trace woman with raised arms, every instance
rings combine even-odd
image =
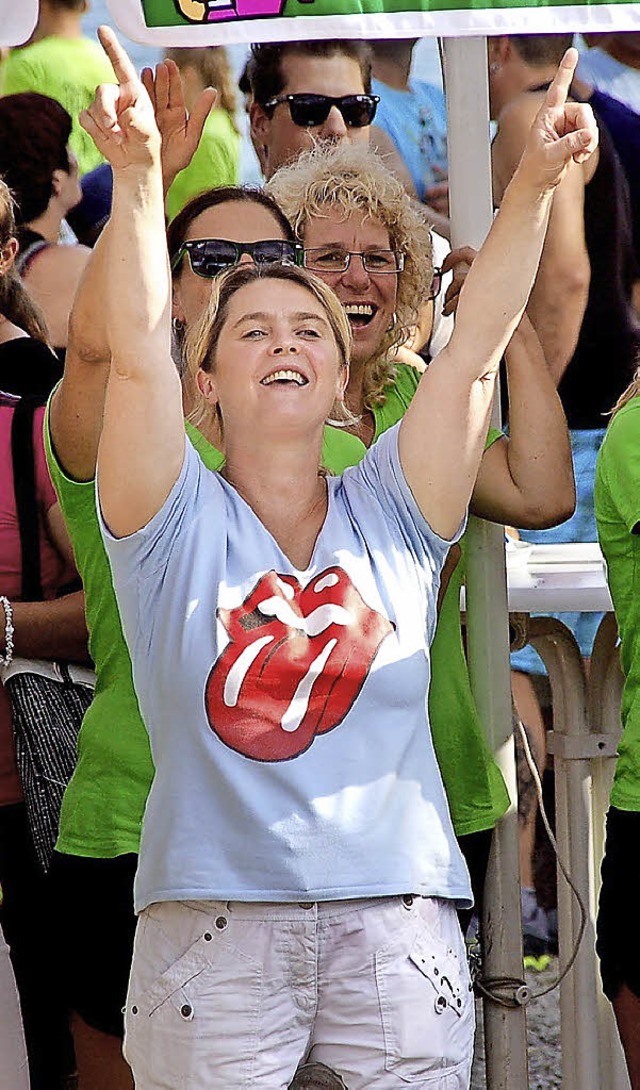
[[[319,472],[324,422],[341,402],[348,379],[349,328],[343,311],[326,285],[304,270],[288,267],[236,268],[216,282],[210,304],[188,349],[200,358],[199,387],[222,416],[226,462],[221,473],[207,471],[184,438],[180,382],[170,355],[170,285],[165,238],[159,138],[150,101],[114,36],[101,32],[120,84],[102,89],[83,123],[114,168],[114,204],[109,243],[113,274],[106,286],[112,360],[98,460],[98,490],[106,545],[156,771],[145,814],[136,890],[138,926],[126,1014],[125,1052],[141,1090],[170,1086],[285,1089],[302,1058],[328,1064],[355,1090],[392,1088],[408,1080],[435,1090],[468,1085],[473,1041],[473,1002],[455,907],[469,900],[468,876],[454,837],[429,734],[426,701],[439,574],[448,549],[461,532],[485,440],[498,361],[524,309],[538,263],[554,188],[569,165],[590,155],[598,140],[589,108],[565,102],[577,54],[567,53],[538,116],[519,168],[461,294],[454,335],[424,376],[406,415],[339,479]]]

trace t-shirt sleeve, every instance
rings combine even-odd
[[[368,451],[360,465],[345,473],[345,482],[348,489],[352,484],[359,489],[366,489],[370,494],[370,499],[383,509],[386,517],[396,524],[410,544],[417,558],[427,559],[426,554],[438,563],[442,563],[449,549],[463,534],[466,524],[466,515],[456,532],[450,540],[444,539],[434,531],[423,515],[412,493],[401,465],[398,447],[399,423],[386,431]]]
[[[610,495],[611,502],[616,508],[630,533],[640,521],[640,404],[631,410],[623,411],[611,422],[600,453],[600,473]]]
[[[118,573],[125,580],[139,571],[143,578],[166,566],[181,530],[194,516],[200,500],[203,473],[207,473],[190,443],[185,443],[185,455],[179,475],[162,506],[145,526],[129,535],[118,538],[111,533],[103,517],[99,500],[99,481],[96,477],[96,504],[102,537],[114,574]]]

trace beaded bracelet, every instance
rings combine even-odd
[[[4,655],[0,657],[0,666],[7,668],[11,663],[13,658],[14,646],[14,639],[13,610],[10,602],[7,597],[2,595],[0,599],[4,612],[5,618],[4,640],[5,646]]]

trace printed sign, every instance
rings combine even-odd
[[[134,40],[159,45],[186,45],[340,37],[352,38],[466,35],[581,30],[640,30],[640,4],[621,0],[592,0],[582,5],[565,0],[440,0],[107,0],[110,11],[123,32]]]

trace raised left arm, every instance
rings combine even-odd
[[[509,437],[497,441],[483,454],[470,505],[472,513],[484,519],[525,529],[540,529],[555,525],[571,516],[575,507],[575,490],[570,442],[565,415],[536,333],[528,317],[524,315],[505,353],[509,391]]]
[[[400,426],[399,441],[400,456],[406,478],[420,508],[434,530],[447,540],[456,532],[468,504],[473,489],[484,448],[499,361],[523,313],[538,266],[555,189],[573,160],[583,163],[597,147],[597,129],[590,107],[566,100],[577,57],[576,50],[567,51],[533,125],[522,160],[504,196],[500,210],[461,291],[456,325],[450,343],[430,365]]]

